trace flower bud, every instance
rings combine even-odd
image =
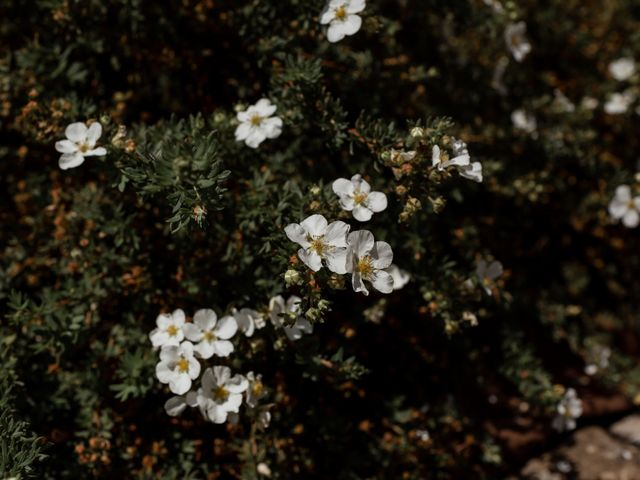
[[[290,269],[285,272],[284,276],[285,282],[288,287],[290,287],[294,285],[298,285],[301,283],[302,277],[300,273],[296,270],[292,269]]]
[[[421,127],[415,127],[411,129],[410,134],[413,138],[419,138],[424,136],[424,129]]]

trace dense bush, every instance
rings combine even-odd
[[[483,0],[333,0],[326,6],[311,0],[184,0],[179,2],[70,0],[4,1],[0,10],[0,197],[0,301],[4,315],[1,325],[0,470],[3,476],[46,478],[336,478],[343,479],[502,478],[516,467],[524,450],[518,431],[534,431],[539,439],[551,439],[603,413],[589,399],[622,394],[626,408],[640,401],[639,337],[640,259],[637,230],[640,195],[638,118],[640,81],[633,59],[640,56],[640,4],[637,0],[520,2]]]

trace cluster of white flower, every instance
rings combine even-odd
[[[506,44],[515,60],[518,62],[522,62],[527,55],[531,52],[532,47],[526,36],[526,23],[521,20],[520,22],[509,24],[505,30],[504,35]]]
[[[149,335],[153,347],[160,350],[160,360],[156,367],[156,376],[161,383],[168,384],[170,391],[176,395],[165,402],[165,411],[173,417],[183,412],[187,406],[198,407],[205,419],[214,423],[224,423],[229,419],[234,420],[239,411],[244,396],[249,407],[255,409],[258,405],[258,400],[266,394],[260,375],[250,372],[245,376],[239,374],[233,375],[229,367],[222,365],[216,365],[205,369],[200,381],[200,388],[192,389],[193,382],[199,377],[202,369],[200,360],[207,360],[214,356],[227,357],[235,350],[231,339],[239,329],[250,336],[255,328],[256,321],[259,315],[251,310],[243,309],[218,320],[217,314],[213,310],[205,309],[198,310],[193,317],[193,322],[187,322],[185,314],[180,308],[170,314],[160,314],[156,321],[157,327]],[[264,408],[256,416],[263,425],[268,424],[269,412]],[[246,325],[242,329],[238,320]]]
[[[557,414],[552,423],[553,428],[560,432],[576,429],[576,419],[582,415],[583,410],[581,401],[573,388],[568,388],[557,406]]]
[[[481,162],[471,162],[470,157],[466,143],[458,139],[453,139],[451,147],[452,152],[451,157],[446,153],[442,152],[438,145],[434,145],[432,149],[432,166],[440,171],[444,171],[452,168],[458,171],[461,176],[479,183],[483,181],[482,166]]]
[[[610,95],[604,106],[605,112],[613,115],[626,113],[629,108],[635,101],[637,97],[636,91],[631,87],[621,92],[617,92]],[[636,72],[636,66],[635,61],[631,58],[620,58],[610,63],[609,67],[609,71],[612,77],[617,81],[622,82],[626,82],[632,79]]]
[[[616,188],[614,196],[609,205],[609,213],[613,220],[617,221],[621,220],[624,225],[629,228],[636,228],[640,222],[640,196],[633,197],[631,193],[631,188],[627,185],[621,185]]]
[[[396,266],[392,265],[393,253],[389,244],[382,241],[375,241],[373,234],[367,230],[350,232],[350,226],[342,221],[336,221],[329,224],[324,216],[316,214],[305,219],[299,224],[293,223],[284,228],[288,238],[299,245],[298,256],[303,263],[315,272],[319,271],[323,266],[323,262],[331,272],[339,274],[351,274],[354,291],[368,295],[369,292],[364,282],[368,282],[377,290],[383,293],[389,293],[401,287],[408,281],[406,277]],[[370,217],[373,211],[369,208],[381,206],[381,197],[367,204],[367,197],[379,192],[363,192],[360,176],[352,177],[352,182],[357,178],[358,193],[345,183],[347,179],[340,179],[337,190],[334,182],[334,191],[340,195],[342,208],[353,207],[354,211],[359,202],[362,209],[358,215],[362,218],[366,215]],[[383,202],[386,208],[386,196]]]

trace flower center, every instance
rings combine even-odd
[[[82,143],[78,144],[79,151],[82,153],[85,153],[90,150],[90,147],[85,143]]]
[[[327,244],[324,242],[323,237],[320,237],[316,239],[310,239],[310,249],[316,252],[318,255],[323,256],[327,251],[329,249]]]
[[[180,373],[187,373],[189,370],[189,361],[183,357],[177,363],[177,368]]]
[[[213,342],[217,340],[217,339],[216,335],[212,332],[210,331],[206,331],[204,334],[204,339],[209,342]]]
[[[356,271],[364,278],[369,278],[372,274],[374,270],[372,260],[370,256],[364,256],[357,261],[356,267]]]
[[[250,118],[250,122],[252,126],[259,126],[262,122],[263,117],[257,114],[255,114]]]
[[[256,381],[252,386],[252,392],[255,396],[259,396],[263,393],[264,389],[264,386],[262,382],[258,381]]]
[[[345,20],[347,13],[346,8],[343,6],[339,6],[335,11],[335,18],[339,20]]]
[[[168,335],[172,337],[177,335],[178,331],[178,329],[175,325],[171,325],[167,328],[166,332],[167,330]]]
[[[636,209],[636,207],[635,203],[632,198],[632,200],[629,200],[627,205],[628,209],[632,209],[632,210]]]
[[[359,205],[364,203],[366,200],[368,195],[365,193],[359,192],[354,193],[353,198],[354,202]]]
[[[228,399],[229,395],[229,393],[227,389],[222,386],[218,386],[212,389],[212,396],[216,401],[220,402],[224,402]]]

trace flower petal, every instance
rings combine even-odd
[[[169,364],[165,362],[161,362],[156,365],[156,376],[160,382],[164,384],[168,383],[173,378],[174,372],[169,368]]]
[[[200,342],[204,335],[201,327],[193,323],[186,323],[182,328],[185,337],[189,340],[193,342]]]
[[[64,170],[77,167],[84,163],[84,156],[79,152],[69,154],[64,154],[60,157],[59,162],[59,167]]]
[[[69,154],[77,152],[79,149],[78,145],[67,139],[65,140],[57,141],[55,145],[55,149],[60,153],[64,153]]]
[[[217,314],[211,309],[199,309],[195,314],[193,318],[193,323],[199,327],[202,330],[206,331],[211,330],[216,326],[217,320]]]
[[[177,374],[174,374],[169,383],[169,387],[172,392],[177,395],[181,395],[186,393],[191,388],[192,382],[191,378],[185,373],[181,373]]]
[[[103,156],[107,154],[107,150],[103,147],[100,147],[93,149],[86,152],[84,154],[85,157],[90,156]]]
[[[215,347],[214,347],[213,343],[204,340],[195,345],[194,349],[196,353],[201,357],[199,358],[205,359],[205,360],[210,358],[214,355],[215,351]]]
[[[253,128],[245,140],[245,144],[251,148],[257,148],[266,138],[266,136],[262,129],[257,128]]]
[[[352,276],[352,285],[355,292],[362,292],[363,294],[368,296],[369,293],[366,287],[360,274],[356,272],[354,272]]]
[[[273,105],[269,99],[263,98],[258,101],[254,106],[255,111],[262,117],[269,117],[275,113],[277,109],[277,106]]]
[[[352,35],[359,31],[362,24],[362,20],[360,16],[352,14],[350,14],[343,23],[343,31],[345,35]]]
[[[102,133],[102,126],[99,122],[95,122],[90,125],[87,131],[86,138],[87,143],[90,147],[94,147],[97,141],[100,137]]]
[[[332,187],[333,192],[338,195],[342,197],[343,196],[348,196],[352,195],[354,191],[354,187],[353,183],[349,180],[345,178],[339,178],[333,182]]]
[[[352,212],[353,217],[357,220],[362,222],[370,220],[372,217],[373,213],[370,209],[365,206],[361,205],[356,205]]]
[[[366,205],[368,209],[369,209],[373,212],[380,212],[386,209],[388,204],[386,195],[381,192],[371,192],[368,196],[366,201]]]
[[[344,27],[343,26],[343,22],[339,21],[332,21],[329,27],[327,34],[327,38],[330,43],[335,43],[341,40],[345,37]]]
[[[294,223],[285,226],[285,232],[288,238],[292,241],[298,244],[304,248],[309,248],[310,244],[307,239],[307,232],[301,225]]]
[[[616,188],[615,193],[615,198],[620,201],[627,202],[631,201],[631,188],[627,185],[621,185]]]
[[[625,226],[629,228],[633,228],[637,227],[640,222],[640,216],[638,212],[634,209],[629,209],[622,218],[622,222]]]
[[[302,248],[298,250],[298,255],[301,261],[307,266],[315,272],[319,271],[322,267],[322,263],[321,258],[315,251],[307,250]]]
[[[263,130],[267,138],[272,139],[276,138],[281,135],[282,131],[283,121],[278,117],[273,117],[275,118],[270,118],[263,121]]]
[[[348,234],[347,242],[356,256],[360,258],[365,256],[369,254],[374,247],[375,243],[374,236],[370,231],[364,230],[359,230]]]
[[[216,387],[217,383],[212,368],[207,368],[204,372],[201,380],[202,388],[207,393],[212,391]]]
[[[220,340],[211,344],[216,355],[222,357],[226,357],[230,355],[234,350],[234,346],[230,341],[226,340]]]
[[[248,388],[249,384],[248,380],[242,375],[236,374],[226,382],[225,386],[230,393],[238,394],[244,392]]]
[[[393,291],[394,284],[393,277],[389,273],[381,270],[374,271],[370,280],[374,288],[382,293],[388,294]]]
[[[76,122],[67,126],[65,130],[65,134],[68,139],[75,143],[84,142],[87,138],[87,126],[82,122]]]
[[[224,316],[219,322],[214,331],[216,336],[221,339],[225,340],[229,339],[235,335],[238,329],[238,325],[236,319],[232,316]]]
[[[176,309],[172,314],[173,323],[177,326],[181,326],[185,324],[186,318],[184,311],[181,309]]]
[[[354,14],[363,11],[366,5],[366,1],[364,0],[351,0],[348,5],[347,8],[347,12],[350,14]]]
[[[347,234],[349,233],[350,227],[349,225],[341,221],[335,221],[328,225],[324,238],[324,241],[329,245],[336,247],[347,247]]]
[[[308,234],[315,238],[325,235],[328,226],[328,222],[324,216],[317,214],[308,217],[300,223],[300,224]]]
[[[326,264],[330,271],[339,274],[343,274],[347,273],[346,266],[348,250],[347,248],[337,248],[327,253],[325,257]]]
[[[243,141],[247,138],[251,131],[251,124],[249,123],[240,123],[242,124],[238,125],[235,131],[235,137],[236,141]]]
[[[225,366],[213,366],[213,374],[215,381],[215,385],[223,385],[227,383],[231,377],[231,371],[229,367]]]
[[[381,241],[375,242],[375,246],[371,253],[374,268],[379,269],[384,269],[390,266],[392,262],[393,258],[393,254],[392,250],[390,246],[387,242]]]
[[[186,408],[187,404],[185,400],[185,397],[181,396],[174,396],[165,402],[164,407],[167,414],[171,416],[177,416],[181,414]]]

